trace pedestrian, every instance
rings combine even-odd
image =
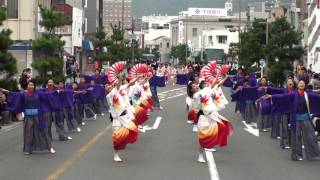
[[[56,153],[52,146],[52,142],[49,136],[48,131],[48,127],[44,121],[46,121],[41,118],[42,106],[45,103],[41,97],[45,95],[40,91],[36,91],[36,84],[32,79],[28,83],[27,91],[18,93],[9,91],[4,89],[1,89],[2,92],[6,93],[10,96],[12,96],[13,101],[8,104],[10,111],[17,112],[24,112],[24,123],[23,128],[24,126],[23,141],[24,143],[23,148],[23,152],[27,155],[32,154],[34,151],[47,150],[51,153]]]
[[[80,82],[78,86],[78,91],[79,89],[82,93],[78,95],[80,96],[79,103],[79,111],[82,119],[85,119],[96,120],[97,114],[94,112],[93,107],[93,95],[92,90],[93,92],[93,87],[90,86],[90,84],[86,84],[85,78],[84,77],[80,77]]]
[[[53,79],[49,79],[47,84],[47,88],[43,89],[47,96],[45,97],[48,99],[45,99],[47,103],[46,104],[45,108],[43,109],[44,115],[44,117],[48,126],[48,133],[50,138],[52,139],[52,123],[54,123],[56,131],[58,135],[60,141],[64,141],[73,139],[69,136],[67,134],[64,127],[64,122],[60,113],[63,110],[62,105],[60,101],[59,95],[57,91],[58,90],[55,86]]]
[[[289,110],[287,111],[282,113],[280,119],[279,118],[280,122],[280,147],[283,149],[290,149],[291,147],[292,135],[294,134],[293,130],[295,129],[291,128],[290,123],[291,115]],[[267,90],[267,94],[271,95],[278,94],[295,93],[296,89],[296,85],[292,75],[288,75],[288,79],[287,79],[285,88],[278,88],[268,87]],[[275,118],[277,119],[272,119],[272,121],[276,121],[279,119]],[[274,126],[271,127],[274,128]]]
[[[220,108],[216,105],[223,106],[226,104],[218,104],[223,102],[218,100],[219,95],[214,93],[214,88],[220,85],[216,80],[213,80],[211,86],[207,83],[202,83],[202,87],[200,86],[201,90],[194,95],[194,99],[200,98],[200,106],[198,114],[198,121],[197,126],[199,142],[201,147],[198,158],[198,162],[202,163],[206,162],[203,155],[204,151],[216,151],[214,147],[218,145],[222,147],[227,145],[227,141],[228,137],[232,134],[232,128],[230,122],[225,118],[218,113],[218,109]]]
[[[74,98],[73,93],[71,89],[66,89],[65,84],[65,82],[61,81],[60,81],[58,86],[59,96],[61,104],[62,109],[61,110],[59,113],[61,117],[63,124],[64,122],[67,124],[68,130],[69,132],[74,131],[81,132],[81,128],[80,128],[78,123],[76,120],[73,111],[74,113],[74,105],[73,107]]]
[[[164,109],[161,107],[157,91],[157,85],[155,81],[155,79],[156,73],[159,68],[157,64],[152,64],[151,66],[153,69],[153,75],[150,79],[149,81],[150,89],[150,90],[152,94],[152,98],[154,105],[155,108],[159,110],[160,110]]]
[[[320,101],[320,96],[305,91],[306,87],[306,81],[300,80],[298,84],[298,88],[295,93],[280,95],[273,95],[267,96],[272,99],[274,106],[280,108],[286,108],[284,107],[280,107],[279,103],[283,104],[284,103],[290,106],[288,107],[292,109],[291,114],[291,126],[293,129],[292,148],[291,159],[295,161],[303,161],[302,141],[303,141],[306,158],[308,160],[320,160],[320,151],[319,146],[316,139],[314,127],[312,123],[310,113],[319,113],[316,108],[310,106],[316,104]],[[317,112],[312,112],[311,110],[315,111]]]
[[[25,68],[27,69],[24,69],[20,77],[19,82],[20,86],[22,90],[27,90],[28,82],[30,80],[31,76],[31,69],[29,68]]]
[[[258,94],[258,98],[260,98],[256,101],[258,116],[257,126],[260,131],[264,132],[268,132],[268,130],[270,127],[270,116],[268,110],[267,112],[263,111],[266,109],[263,109],[263,103],[267,104],[271,104],[269,100],[265,100],[260,97],[264,97],[262,96],[266,95],[266,91],[268,86],[268,81],[267,77],[262,77],[259,82]]]
[[[124,74],[120,68],[115,70],[120,73],[117,79],[114,83],[111,81],[106,85],[107,96],[107,100],[110,108],[110,112],[113,119],[112,125],[113,127],[113,134],[112,138],[114,150],[114,162],[122,162],[122,159],[120,158],[119,151],[126,149],[127,144],[131,144],[136,142],[138,138],[138,129],[133,121],[135,117],[131,111],[127,101],[128,97],[122,93],[128,90],[129,87],[135,83],[133,82],[128,83],[130,84],[122,85],[122,82],[124,78]],[[112,76],[110,73],[108,76]],[[112,77],[107,77],[110,78]]]
[[[5,125],[10,124],[10,113],[7,109],[7,99],[5,94],[0,92],[0,128],[1,126],[1,125]]]

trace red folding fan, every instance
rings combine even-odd
[[[117,62],[111,66],[108,70],[108,81],[111,83],[113,83],[117,81],[118,79],[117,75],[125,68],[126,62],[124,61],[120,61],[118,62]]]
[[[207,64],[207,65],[202,68],[201,72],[203,77],[207,82],[212,83],[214,79],[216,79],[219,73],[220,73],[220,69],[216,67],[218,66],[217,65],[215,61],[212,61]]]
[[[130,70],[128,74],[128,77],[130,80],[136,78],[140,75],[142,74],[145,75],[148,73],[148,68],[146,64],[138,64],[134,65],[134,66],[130,68]]]
[[[229,70],[230,70],[230,66],[226,64],[225,64],[223,65],[222,65],[220,69],[221,69],[221,74],[225,75],[228,74]]]

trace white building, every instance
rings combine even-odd
[[[157,48],[159,51],[161,55],[160,60],[162,62],[168,62],[170,59],[169,52],[170,54],[171,44],[171,30],[170,21],[176,18],[177,18],[177,16],[157,15],[154,15],[150,16],[143,16],[142,19],[142,31],[141,36],[142,34],[141,40],[142,40],[141,44],[143,48],[151,48],[149,49]]]
[[[239,37],[238,32],[233,31],[233,32],[227,29],[223,29],[225,30],[207,30],[203,32],[203,41],[202,48],[207,49],[217,49],[222,50],[227,54],[229,50],[229,45],[232,43],[238,43],[239,41]]]
[[[64,49],[65,51],[66,52],[71,55],[76,55],[77,51],[77,50],[81,50],[83,37],[83,10],[78,8],[73,7],[72,10],[72,23],[71,25],[67,25],[58,29],[57,30],[57,34],[58,34],[62,35],[61,39],[65,41]]]
[[[308,66],[312,65],[312,70],[316,72],[320,72],[320,10],[317,5],[317,1],[315,0],[310,0],[308,11],[309,12],[308,31]]]
[[[171,37],[170,26],[170,21],[178,16],[169,16],[165,15],[165,16],[158,15],[153,15],[151,16],[143,16],[142,19],[143,28],[142,29],[142,33],[144,37],[144,45],[146,48],[149,44],[153,44],[154,43],[153,41],[158,38],[163,36],[169,38]]]

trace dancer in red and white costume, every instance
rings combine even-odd
[[[125,149],[127,144],[131,144],[135,143],[138,139],[138,129],[134,122],[133,122],[135,118],[130,104],[128,100],[127,94],[128,88],[136,82],[136,79],[131,80],[128,84],[122,85],[122,82],[124,78],[124,74],[122,70],[126,64],[123,62],[118,62],[109,69],[108,76],[109,83],[106,84],[107,100],[110,108],[110,112],[113,119],[113,134],[112,138],[114,149],[114,162],[123,162],[119,155],[119,151]]]
[[[214,147],[218,145],[222,147],[223,146],[227,145],[227,141],[229,136],[231,136],[233,132],[231,123],[224,117],[219,114],[218,111],[222,110],[228,102],[224,96],[220,86],[222,85],[225,79],[223,73],[225,69],[216,67],[215,62],[210,62],[202,71],[202,76],[206,79],[200,83],[200,91],[194,84],[192,89],[193,93],[193,102],[199,102],[197,109],[199,109],[198,115],[197,128],[198,135],[200,146],[201,146],[198,158],[198,162],[202,163],[206,162],[203,154],[204,150],[209,151],[215,151]],[[193,107],[198,105],[194,104]]]

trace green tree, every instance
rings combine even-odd
[[[128,46],[126,46],[126,42],[124,42],[124,31],[121,26],[120,22],[119,21],[118,25],[111,25],[112,29],[111,42],[109,46],[108,45],[107,59],[111,61],[113,63],[120,60],[127,60]]]
[[[259,63],[259,60],[265,57],[264,50],[266,43],[266,29],[265,20],[261,19],[255,19],[253,23],[251,28],[246,32],[244,32],[240,34],[239,53],[239,63],[240,65],[244,65],[246,67],[251,67],[251,65],[255,63]]]
[[[103,27],[99,27],[94,35],[95,39],[94,38],[93,45],[94,47],[97,51],[96,55],[93,58],[101,63],[98,64],[101,64],[109,59],[107,57],[107,52],[106,52],[103,50],[112,44],[111,38],[110,40],[109,38],[104,30],[104,28]]]
[[[16,90],[17,88],[17,81],[13,78],[17,71],[16,59],[12,56],[12,54],[8,52],[8,48],[12,45],[13,41],[10,38],[11,30],[7,29],[4,29],[0,31],[0,87],[4,87],[4,88],[12,90]],[[2,7],[0,7],[0,25],[1,27],[3,22],[6,18],[6,9]]]
[[[39,6],[42,19],[39,24],[44,27],[48,31],[41,36],[41,37],[37,39],[32,42],[32,48],[36,54],[36,58],[33,64],[32,62],[32,67],[37,70],[39,75],[36,78],[40,84],[44,85],[47,83],[48,79],[52,78],[56,82],[64,79],[63,69],[62,50],[65,42],[61,40],[59,36],[55,32],[56,28],[63,27],[61,26],[69,25],[71,22],[67,17],[60,13],[54,12],[42,6]]]
[[[153,54],[154,55],[156,60],[159,60],[161,56],[161,55],[158,48],[153,48],[151,54]]]
[[[265,52],[267,56],[269,71],[268,75],[270,80],[274,83],[278,85],[282,84],[285,80],[287,71],[292,71],[292,63],[295,59],[299,59],[303,53],[303,49],[300,44],[302,37],[302,33],[295,31],[294,27],[287,21],[285,17],[280,17],[282,18],[277,18],[274,22],[270,24],[269,37],[270,37],[267,45],[265,49]],[[276,58],[278,61],[277,63]]]
[[[269,28],[268,33],[269,39],[266,45],[266,24],[265,20],[255,19],[251,28],[246,32],[240,33],[239,54],[239,64],[244,66],[247,68],[253,70],[257,68],[251,68],[251,65],[255,63],[259,64],[259,59],[267,59],[268,69],[268,74],[270,81],[274,84],[279,85],[283,83],[285,79],[287,72],[293,70],[291,65],[294,59],[299,59],[303,53],[303,49],[300,45],[302,37],[302,33],[295,31],[294,27],[287,21],[285,17],[277,18],[274,22],[268,24]],[[277,58],[280,61],[276,61]]]
[[[186,60],[186,53],[188,58],[190,55],[190,51],[186,44],[181,44],[177,46],[173,46],[171,49],[170,56],[176,58],[178,58],[179,59],[181,63],[186,62],[187,58]]]

